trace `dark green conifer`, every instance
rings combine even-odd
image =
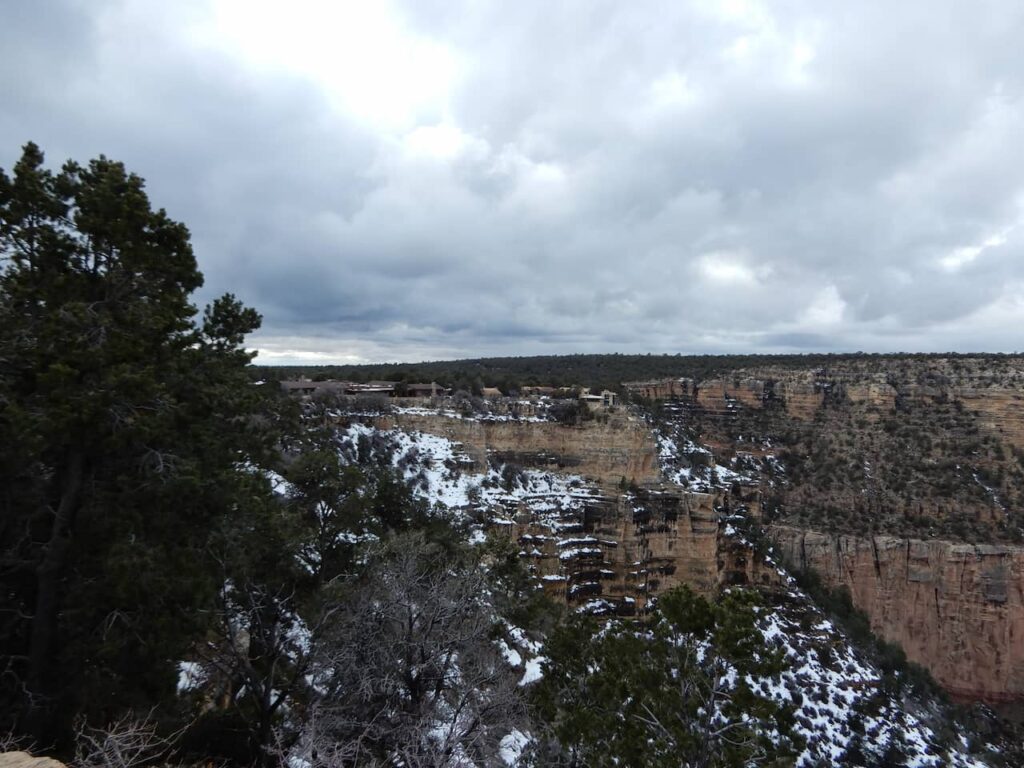
[[[252,356],[240,347],[244,337],[259,325],[260,317],[229,295],[215,301],[197,323],[190,296],[202,283],[186,227],[151,207],[142,179],[103,156],[83,166],[69,161],[58,173],[46,169],[40,148],[29,143],[9,176],[0,169],[0,521],[0,657],[6,660],[0,681],[0,729],[13,725],[45,744],[66,738],[71,720],[82,713],[106,719],[133,705],[148,708],[174,694],[175,667],[203,620],[200,608],[216,587],[213,571],[202,566],[211,523],[237,509],[245,493],[264,493],[262,477],[237,472],[267,447],[266,425],[254,417],[262,397],[245,370]]]

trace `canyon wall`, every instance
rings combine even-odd
[[[741,540],[724,534],[718,510],[722,499],[716,495],[685,492],[679,488],[665,487],[632,494],[616,494],[593,499],[582,513],[570,513],[553,526],[549,517],[539,521],[527,515],[517,516],[513,532],[521,546],[521,553],[550,596],[574,606],[589,604],[602,612],[631,615],[643,609],[649,599],[680,584],[708,597],[725,585],[755,584],[766,588],[781,583],[777,569],[765,566]]]
[[[955,396],[965,407],[977,415],[981,426],[990,434],[994,435],[1005,445],[1024,450],[1024,392],[1018,389],[996,388],[975,388],[961,387],[956,389]]]
[[[855,605],[867,614],[876,632],[903,647],[909,658],[925,666],[954,697],[995,703],[1024,702],[1024,469],[1024,361],[1020,358],[1019,357],[851,359],[812,369],[754,368],[700,381],[681,379],[670,386],[644,381],[643,390],[666,401],[662,419],[683,438],[711,449],[716,462],[749,475],[749,464],[735,462],[734,455],[774,454],[779,470],[752,477],[764,494],[778,544],[792,563],[818,571],[828,585],[848,587]]]
[[[1024,548],[1011,542],[1020,519],[1021,499],[1014,447],[1024,447],[1024,390],[1014,378],[989,383],[985,372],[957,376],[942,367],[935,371],[754,371],[702,381],[680,378],[629,385],[634,394],[671,401],[662,418],[677,419],[684,438],[709,448],[720,466],[751,476],[743,492],[770,502],[773,537],[790,563],[817,571],[829,586],[845,586],[879,635],[902,646],[910,659],[924,665],[955,698],[995,703],[1024,702]],[[657,592],[684,582],[703,594],[733,582],[772,586],[778,576],[722,530],[719,512],[728,493],[724,485],[709,495],[664,482],[655,438],[643,420],[621,411],[578,427],[546,422],[459,419],[438,414],[398,413],[379,418],[378,425],[437,434],[460,444],[479,469],[494,460],[581,475],[599,483],[602,492],[582,514],[553,526],[524,512],[509,515],[522,551],[548,592],[574,605],[604,600],[608,612],[630,614]],[[643,494],[622,494],[617,486],[623,478],[642,487]],[[757,500],[744,504],[750,514],[761,507]]]
[[[376,426],[387,429],[397,426],[404,430],[414,430],[438,435],[460,444],[480,469],[486,467],[489,455],[527,467],[555,469],[584,476],[605,485],[616,485],[624,478],[628,482],[640,484],[657,482],[660,478],[656,443],[653,435],[642,419],[621,412],[607,415],[607,419],[582,422],[581,426],[569,426],[552,422],[494,421],[456,418],[437,414],[399,413],[378,417]]]
[[[739,504],[755,514],[759,513],[759,493],[731,500],[729,492],[695,493],[662,480],[654,435],[642,419],[621,412],[574,427],[548,422],[474,420],[436,414],[398,412],[377,418],[376,426],[386,429],[396,427],[438,435],[459,444],[479,470],[486,468],[489,459],[584,476],[604,489],[587,500],[583,510],[567,511],[554,520],[550,512],[536,516],[525,503],[518,508],[500,510],[502,518],[512,521],[512,534],[521,546],[521,553],[550,595],[573,605],[602,605],[599,611],[629,615],[643,608],[648,598],[682,583],[707,596],[725,584],[777,584],[777,571],[760,563],[748,547],[720,531],[720,510]],[[641,488],[625,493],[619,487],[623,478]]]
[[[963,544],[940,541],[909,540],[885,535],[864,538],[775,526],[769,532],[784,558],[798,568],[813,568],[831,588],[846,586],[855,605],[867,614],[875,631],[884,638],[900,643],[909,658],[928,668],[939,683],[958,699],[1002,703],[1024,699],[1024,547],[1009,545]]]
[[[828,371],[782,371],[767,369],[762,371],[739,372],[743,375],[697,380],[686,378],[628,382],[623,387],[634,395],[653,400],[679,400],[714,413],[738,404],[757,410],[771,403],[779,403],[787,415],[804,421],[811,420],[824,407],[829,394],[853,406],[860,406],[869,415],[894,413],[899,396],[916,401],[955,401],[977,415],[982,426],[992,434],[1002,436],[1007,444],[1024,449],[1024,391],[1018,378],[1009,378],[1004,381],[988,381],[983,371],[972,370],[959,375],[950,371],[929,376],[918,374],[917,379],[904,373],[898,389],[887,373],[837,370]],[[935,364],[942,370],[942,360]]]
[[[719,528],[711,497],[694,494],[658,493],[643,505],[621,493],[589,505],[582,514],[570,516],[552,528],[549,523],[519,518],[515,531],[525,556],[550,596],[564,600],[570,605],[590,604],[606,612],[630,615],[643,608],[650,597],[679,584],[686,584],[699,593],[712,594],[719,585],[717,562]]]

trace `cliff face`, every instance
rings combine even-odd
[[[662,478],[655,436],[643,420],[620,412],[575,428],[547,422],[460,419],[443,413],[399,412],[375,418],[374,427],[437,435],[456,444],[458,452],[472,461],[466,472],[485,472],[489,465],[511,463],[556,474],[581,475],[592,482],[577,486],[574,503],[567,503],[562,491],[540,499],[535,492],[502,498],[488,515],[510,530],[527,562],[551,596],[598,613],[632,614],[642,609],[649,598],[683,583],[701,594],[711,594],[724,584],[774,585],[780,579],[775,568],[766,568],[739,539],[724,533],[720,518],[731,511],[760,512],[760,495],[755,491],[696,493]],[[623,477],[633,484],[632,491],[620,488]]]
[[[518,515],[514,531],[522,548],[521,555],[529,559],[549,595],[574,606],[587,605],[602,612],[630,615],[642,609],[650,598],[676,586],[687,585],[697,593],[711,595],[724,585],[755,584],[762,587],[776,586],[780,580],[777,569],[765,566],[744,543],[721,526],[719,509],[728,501],[714,494],[688,493],[679,488],[663,487],[658,489],[595,498],[583,512],[564,516],[556,525],[524,515]]]
[[[1018,389],[998,388],[981,388],[961,387],[956,390],[955,395],[966,408],[976,414],[982,428],[989,434],[994,436],[1006,446],[1024,450],[1024,393]]]
[[[674,400],[686,402],[706,412],[719,415],[733,411],[740,406],[757,410],[779,405],[789,417],[805,421],[812,420],[824,406],[829,395],[834,393],[838,382],[818,372],[811,371],[778,373],[766,370],[765,376],[738,376],[730,378],[717,378],[700,381],[686,378],[628,383],[625,388],[635,395],[652,400]],[[850,403],[864,406],[874,415],[895,409],[897,390],[886,381],[885,376],[867,375],[856,379],[843,386],[842,394]]]
[[[1024,527],[1024,361],[1014,360],[895,360],[878,367],[870,361],[824,370],[750,370],[706,380],[674,379],[628,386],[636,395],[666,401],[658,410],[657,436],[640,420],[621,412],[577,428],[542,422],[478,421],[409,413],[383,417],[377,426],[429,432],[460,443],[479,469],[494,461],[582,475],[599,483],[601,498],[554,526],[525,512],[511,517],[523,552],[549,592],[575,606],[602,603],[606,612],[631,613],[653,594],[682,582],[703,593],[729,583],[775,584],[777,576],[734,538],[723,534],[721,514],[731,495],[742,494],[744,513],[755,516],[762,507],[781,551],[798,567],[812,568],[831,586],[845,586],[880,635],[899,644],[957,698],[998,702],[1024,702],[1024,547],[1015,543]],[[645,488],[641,494],[623,494],[617,487],[623,477]]]
[[[1024,359],[1018,357],[903,358],[839,360],[825,368],[751,368],[703,381],[681,379],[671,384],[642,383],[652,398],[662,393],[662,429],[678,443],[705,446],[712,455],[702,460],[735,472],[730,476],[760,489],[780,546],[794,564],[818,571],[830,586],[848,586],[855,605],[866,613],[879,634],[902,645],[910,658],[924,665],[955,697],[992,701],[1024,701],[1024,550],[1019,543],[1024,537]],[[692,478],[701,468],[693,461],[685,476]]]
[[[659,385],[644,381],[639,389],[650,394],[668,393],[660,412],[671,414],[686,432],[685,440],[711,448],[719,465],[741,453],[759,458],[770,452],[779,463],[769,494],[786,524],[860,535],[881,531],[902,537],[1013,543],[1024,542],[1024,359],[913,359],[884,361],[872,369],[866,361],[849,361],[828,370],[755,369],[705,381],[678,379]]]
[[[939,682],[956,698],[1000,703],[1024,698],[1024,548],[1018,546],[971,544],[903,539],[885,535],[863,538],[776,526],[769,532],[785,558],[799,568],[813,568],[830,587],[848,587],[855,605],[866,612],[875,631],[886,639],[900,643],[910,659],[927,667]]]
[[[520,517],[516,530],[524,555],[530,559],[548,594],[572,605],[588,605],[597,611],[630,615],[641,609],[650,597],[680,584],[686,584],[698,592],[709,595],[720,585],[717,559],[719,528],[711,497],[696,494],[658,493],[642,504],[626,494],[619,494],[590,505],[583,513],[564,519],[555,527]]]
[[[386,429],[396,427],[439,435],[460,444],[480,469],[486,466],[490,454],[505,462],[512,462],[527,467],[555,469],[582,475],[605,485],[616,485],[623,479],[640,484],[659,481],[660,477],[655,440],[649,428],[638,418],[621,413],[611,414],[606,421],[588,421],[576,427],[549,422],[505,421],[488,421],[453,418],[437,414],[408,414],[398,413],[380,417],[375,426]]]

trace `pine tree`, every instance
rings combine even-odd
[[[84,166],[69,161],[56,174],[45,168],[43,153],[31,142],[9,176],[0,169],[0,442],[0,574],[0,657],[7,660],[0,679],[0,712],[9,713],[14,726],[45,744],[65,739],[71,719],[82,713],[108,718],[134,705],[149,707],[174,691],[174,660],[182,658],[203,617],[197,608],[213,597],[217,586],[213,570],[203,567],[206,540],[213,523],[241,505],[246,494],[265,494],[266,482],[256,474],[237,471],[268,449],[271,437],[266,420],[255,418],[264,397],[245,370],[252,357],[241,346],[244,336],[259,326],[260,316],[229,295],[215,301],[198,321],[189,295],[202,284],[186,227],[151,207],[141,179],[103,156]]]
[[[600,628],[591,618],[576,619],[557,629],[545,642],[546,669],[534,695],[534,714],[542,729],[535,765],[638,766],[657,768],[767,765],[792,758],[793,746],[783,709],[751,689],[744,677],[776,674],[781,668],[781,658],[763,648],[763,639],[756,627],[755,593],[733,591],[711,603],[682,586],[661,596],[656,612],[642,623],[612,621]],[[765,735],[776,727],[783,737],[775,744]]]

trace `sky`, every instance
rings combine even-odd
[[[229,290],[263,314],[263,328],[248,341],[262,363],[351,363],[587,352],[715,353],[837,351],[1015,351],[1024,349],[1024,8],[1020,0],[862,2],[722,0],[664,2],[346,2],[326,0],[8,0],[0,4],[0,167],[10,169],[28,139],[40,144],[52,165],[106,154],[145,178],[152,202],[188,225],[206,283],[195,299],[201,304]]]

